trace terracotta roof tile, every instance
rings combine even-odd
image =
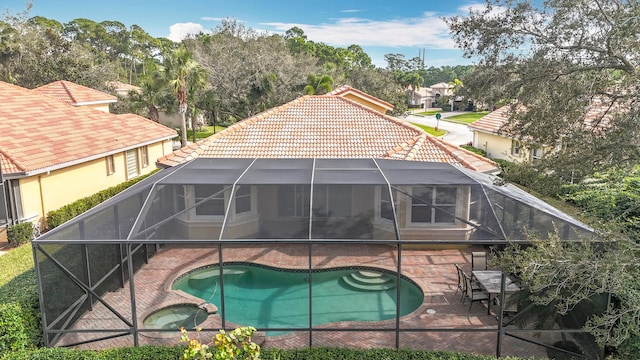
[[[410,123],[383,114],[345,98],[333,95],[305,96],[237,123],[218,133],[191,145],[178,150],[158,160],[159,164],[166,166],[173,166],[197,157],[218,158],[359,158],[388,158],[446,162],[466,166],[474,170],[485,171],[494,171],[498,169],[494,163],[473,153],[447,143],[428,134]]]
[[[38,93],[52,97],[72,105],[81,105],[91,103],[91,104],[108,103],[116,102],[117,98],[109,94],[71,82],[65,81],[58,81],[33,89]]]
[[[127,148],[169,139],[177,136],[174,130],[139,116],[130,114],[116,115],[85,107],[76,107],[43,95],[38,92],[6,83],[0,81],[0,96],[3,100],[0,106],[0,157],[4,174],[23,172],[31,172],[50,167],[60,166],[103,154],[112,153]]]
[[[505,106],[493,111],[479,119],[470,124],[469,129],[481,131],[494,134],[500,134],[503,125],[507,123],[509,116],[510,106]]]

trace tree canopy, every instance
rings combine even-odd
[[[487,0],[483,10],[470,10],[469,15],[450,17],[447,21],[454,39],[466,57],[476,59],[478,65],[473,73],[463,78],[466,90],[476,99],[491,104],[511,104],[512,108],[509,124],[503,129],[517,138],[556,149],[535,165],[567,181],[581,179],[596,171],[613,165],[628,166],[636,163],[640,157],[638,144],[640,127],[639,87],[640,35],[640,2],[624,0],[566,0],[541,2],[530,0]]]

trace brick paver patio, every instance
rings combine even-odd
[[[415,311],[401,318],[401,329],[429,328],[429,331],[400,332],[400,347],[470,352],[489,355],[496,355],[497,332],[498,323],[494,314],[487,314],[486,304],[474,303],[470,312],[468,303],[460,303],[460,292],[456,296],[457,275],[453,264],[458,264],[468,273],[471,268],[471,251],[481,250],[481,247],[463,247],[458,249],[424,250],[402,250],[402,273],[417,283],[424,291],[424,303]],[[164,246],[134,277],[137,322],[140,328],[145,317],[154,311],[169,305],[189,303],[202,304],[202,300],[183,293],[170,290],[170,285],[179,275],[202,266],[218,263],[218,252],[215,246],[180,246]],[[312,263],[315,268],[328,268],[342,266],[369,266],[396,271],[397,249],[386,245],[352,244],[324,244],[312,246]],[[334,323],[320,327],[336,329],[356,326],[362,329],[371,328],[372,332],[362,331],[327,332],[312,331],[313,346],[330,346],[366,348],[395,346],[395,332],[375,332],[380,328],[394,329],[395,319],[377,322],[355,322]],[[225,245],[223,252],[225,262],[242,261],[284,268],[306,269],[308,265],[308,249],[307,245],[280,244],[258,246]],[[73,325],[74,330],[111,329],[126,329],[125,324],[99,302]],[[505,335],[502,345],[502,355],[546,358],[544,348]],[[291,348],[309,346],[309,335],[306,331],[284,335],[255,338],[265,347]],[[123,288],[105,295],[103,299],[127,319],[131,319],[130,293],[128,284]],[[138,344],[178,344],[179,336],[178,331],[167,333],[141,333]],[[80,348],[93,349],[134,345],[132,334],[75,346]],[[84,332],[76,334],[66,334],[57,342],[57,346],[76,343],[117,334]],[[218,329],[221,325],[220,316],[212,313],[200,327]],[[212,333],[203,333],[202,337],[210,339]],[[477,332],[464,332],[459,329],[473,329]],[[530,336],[518,335],[539,340]]]

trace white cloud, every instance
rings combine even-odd
[[[205,31],[203,26],[201,24],[190,22],[186,23],[177,23],[170,26],[169,30],[169,34],[167,38],[173,41],[178,42],[185,38],[189,35],[194,35]]]
[[[220,21],[224,19],[225,18],[213,17],[202,17],[201,20],[206,21]]]
[[[352,13],[361,12],[361,10],[355,9],[350,9],[346,10],[342,10],[339,12],[346,13]]]
[[[337,19],[333,23],[313,24],[272,22],[261,24],[272,27],[278,31],[283,32],[295,26],[301,28],[310,40],[317,42],[323,42],[333,46],[348,46],[352,44],[357,44],[364,47],[369,46],[400,47],[424,47],[434,49],[455,49],[454,43],[450,36],[448,26],[435,13],[425,12],[419,17],[385,20],[373,20],[353,17]]]

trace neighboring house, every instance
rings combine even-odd
[[[38,93],[52,97],[71,105],[87,107],[105,112],[109,112],[109,104],[117,102],[117,97],[100,91],[67,81],[57,81],[34,89]]]
[[[133,114],[116,115],[95,109],[99,102],[98,98],[108,99],[109,95],[98,95],[84,87],[67,82],[60,82],[34,90],[0,82],[0,95],[3,100],[0,106],[0,157],[2,184],[0,199],[0,225],[14,224],[25,221],[35,221],[50,212],[74,201],[154,170],[154,161],[172,151],[171,139],[177,135],[174,130]],[[65,88],[66,98],[58,93],[56,89]],[[0,237],[4,237],[5,226],[0,228]],[[54,97],[42,94],[51,92]],[[75,99],[71,104],[67,99]]]
[[[515,162],[529,162],[541,159],[545,152],[552,151],[552,148],[548,146],[537,145],[517,139],[512,136],[504,129],[504,125],[508,122],[510,107],[506,106],[498,109],[477,120],[469,125],[469,129],[473,131],[473,146],[480,149],[484,150],[489,158],[500,159]]]
[[[174,166],[195,158],[384,158],[447,163],[458,165],[477,171],[490,173],[498,170],[496,164],[483,157],[446,142],[429,134],[407,122],[388,116],[343,96],[326,94],[318,96],[305,96],[275,108],[266,111],[239,122],[212,136],[178,150],[158,160],[158,165],[162,167]]]
[[[409,105],[414,106],[418,106],[426,109],[436,107],[436,103],[441,97],[453,95],[453,85],[443,82],[442,82],[426,87],[422,87],[413,91],[410,86],[407,88],[406,93],[409,100]]]

